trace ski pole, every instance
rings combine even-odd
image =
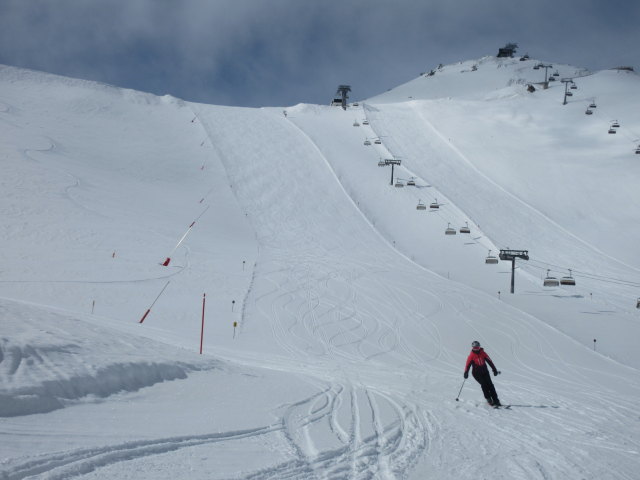
[[[458,395],[455,400],[458,401],[459,401],[459,398],[464,385],[466,381],[466,378],[465,378],[462,383],[462,385],[458,394]]]

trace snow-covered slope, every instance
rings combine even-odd
[[[632,186],[638,165],[633,132],[640,130],[637,75],[627,72],[601,72],[574,80],[579,87],[564,107],[558,86],[529,93],[524,87],[541,75],[530,62],[485,58],[443,68],[347,110],[305,104],[283,109],[248,109],[203,105],[6,67],[0,69],[2,211],[0,370],[0,439],[5,446],[0,471],[7,478],[348,478],[633,478],[640,458],[636,404],[640,389],[635,341],[640,331],[634,297],[640,284],[636,250],[640,196]],[[469,344],[477,338],[504,373],[495,379],[499,394],[512,411],[486,409],[478,386],[469,380],[456,403]],[[484,256],[505,246],[530,250],[530,262],[518,261],[515,295],[508,295],[510,264],[485,265]],[[547,267],[559,276],[572,267],[577,287],[542,288],[541,276]],[[415,180],[416,186],[390,187],[390,168],[378,168],[380,158],[401,158],[396,177]],[[443,235],[448,223],[457,229],[467,221],[472,234]],[[206,297],[203,357],[198,356],[204,292]],[[558,66],[563,77],[589,73],[573,67]],[[439,210],[415,210],[418,201],[428,204],[438,199]],[[616,136],[605,133],[614,117],[621,125]],[[583,111],[592,100],[599,104],[590,118]]]
[[[542,63],[538,60],[530,59],[522,61],[518,58],[499,58],[489,56],[476,60],[471,60],[449,65],[439,65],[415,79],[371,98],[367,102],[376,104],[405,102],[411,99],[433,100],[440,99],[489,100],[512,96],[530,84],[537,86],[545,80],[545,69],[533,70],[536,65]],[[567,65],[555,65],[546,70],[549,78],[557,74],[554,80],[558,82],[563,78],[577,78],[591,74],[588,70]]]

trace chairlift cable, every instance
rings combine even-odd
[[[609,283],[634,287],[640,287],[640,282],[605,276],[573,269],[571,269],[573,277],[584,278]],[[561,273],[569,269],[560,266],[532,259],[528,266],[534,268],[546,271],[547,270],[558,271],[546,268],[550,266],[560,269]],[[535,265],[536,262],[547,266],[544,267]]]

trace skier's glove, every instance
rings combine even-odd
[[[498,376],[501,372],[497,370],[494,370],[494,376]]]
[[[468,377],[468,372],[464,372],[463,377],[464,375],[464,379],[467,379]]]

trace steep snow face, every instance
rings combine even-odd
[[[367,103],[395,103],[413,100],[453,99],[478,100],[494,99],[514,96],[526,86],[532,84],[537,88],[541,88],[539,84],[545,81],[545,69],[534,70],[533,67],[542,62],[531,59],[520,61],[518,57],[512,58],[499,58],[488,56],[480,59],[439,66],[404,84],[391,89],[386,92],[368,99]],[[590,74],[588,70],[566,65],[554,65],[547,70],[548,78],[553,77],[557,84],[561,78],[571,78],[580,77]],[[552,76],[557,73],[557,77]]]
[[[4,296],[104,317],[106,322],[126,323],[139,320],[168,281],[167,295],[160,298],[151,318],[155,325],[181,325],[182,341],[174,332],[169,335],[170,342],[192,346],[198,344],[200,299],[206,290],[219,293],[209,299],[209,308],[229,309],[232,299],[240,302],[249,283],[257,247],[254,236],[229,187],[224,170],[212,153],[212,147],[189,106],[171,96],[162,97],[91,83],[5,67],[0,72],[2,84],[2,178],[1,229],[4,247],[0,253]],[[173,279],[187,268],[192,282],[177,282]],[[160,265],[170,256],[169,266]]]
[[[377,132],[388,137],[387,146],[395,156],[404,158],[406,164],[442,190],[477,223],[490,230],[494,241],[501,247],[522,245],[533,251],[554,270],[563,266],[561,257],[572,250],[584,251],[572,268],[619,279],[636,278],[640,266],[634,245],[640,234],[638,210],[631,206],[638,198],[635,178],[640,171],[637,150],[640,131],[640,116],[635,100],[640,83],[640,78],[634,73],[622,71],[607,71],[576,79],[567,104],[563,105],[565,85],[552,84],[550,88],[530,94],[521,87],[513,98],[473,100],[445,99],[406,102],[369,108]],[[474,74],[499,82],[501,75],[479,70]],[[620,123],[614,134],[608,133],[614,119]],[[418,97],[427,89],[413,85]],[[584,115],[590,104],[595,104],[591,115]],[[623,295],[634,296],[630,290]]]
[[[515,98],[504,100],[448,100],[418,101],[379,107],[384,113],[375,117],[385,118],[386,124],[374,123],[380,134],[388,136],[387,144],[395,155],[405,158],[408,166],[420,165],[424,174],[450,197],[461,197],[458,204],[480,224],[490,227],[500,245],[528,244],[532,250],[540,236],[528,228],[532,208],[553,222],[544,228],[544,236],[563,229],[574,236],[563,249],[569,249],[571,244],[587,243],[603,253],[637,269],[640,264],[633,245],[640,234],[638,210],[629,205],[637,197],[635,179],[640,170],[640,163],[635,153],[640,133],[640,114],[633,100],[640,85],[640,78],[633,73],[608,71],[575,80],[576,89],[563,106],[564,85],[552,85],[549,89],[529,94],[522,87]],[[500,228],[504,218],[520,220],[521,224]],[[614,119],[621,123],[615,134],[607,133]],[[585,111],[594,102],[593,115],[585,115]],[[559,259],[549,256],[548,261],[558,265]],[[461,169],[451,165],[458,161]],[[487,197],[486,188],[494,192]],[[596,272],[603,267],[594,265]]]
[[[578,142],[564,122],[579,103],[560,106],[556,87],[529,95],[512,74],[526,62],[484,59],[415,80],[426,83],[445,73],[462,94],[418,97],[418,88],[401,101],[389,97],[352,110],[301,104],[283,111],[209,106],[9,68],[0,69],[0,99],[3,237],[1,256],[0,393],[5,417],[0,419],[1,477],[138,478],[181,477],[188,468],[191,478],[544,478],[634,477],[640,440],[634,414],[640,389],[635,340],[640,332],[631,282],[615,283],[612,278],[637,280],[637,268],[627,250],[631,244],[605,235],[589,235],[576,212],[592,195],[576,184],[590,179],[573,156],[562,168],[519,147],[552,144],[565,156]],[[471,340],[480,340],[503,373],[494,380],[503,403],[513,403],[512,411],[490,411],[473,379],[462,384],[462,370]],[[529,247],[532,260],[518,263],[515,295],[508,295],[510,264],[485,265],[487,249]],[[634,92],[634,76],[607,72],[592,76],[599,103],[623,106],[623,100],[604,94],[621,80]],[[542,288],[539,274],[546,268],[576,267],[577,287]],[[587,162],[611,189],[624,175],[607,177],[594,158]],[[567,185],[566,210],[547,200],[558,195],[557,185]],[[377,162],[394,156],[403,161],[393,174]],[[629,190],[629,218],[638,218],[637,192]],[[196,356],[205,311],[203,357]],[[437,198],[439,209],[416,210],[418,201],[428,205]],[[620,128],[634,129],[632,108]],[[590,145],[603,153],[609,136]],[[505,134],[491,139],[496,128],[505,128]],[[444,235],[446,226],[454,227],[457,235]],[[607,221],[595,218],[600,231]]]

